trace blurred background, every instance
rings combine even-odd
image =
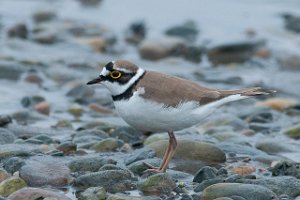
[[[53,156],[52,151],[57,150],[57,145],[71,142],[86,155],[104,151],[92,146],[102,141],[103,137],[95,134],[81,138],[80,131],[102,130],[118,144],[112,149],[104,150],[121,165],[120,152],[130,153],[137,148],[142,148],[146,136],[132,131],[112,132],[128,125],[116,114],[109,92],[101,86],[87,87],[86,82],[98,76],[103,66],[111,60],[126,59],[147,70],[154,70],[192,80],[209,87],[224,89],[232,89],[257,86],[277,90],[277,94],[259,99],[252,99],[227,105],[200,126],[180,133],[179,137],[216,144],[227,156],[227,162],[221,166],[229,167],[228,159],[240,167],[239,159],[233,160],[228,154],[233,152],[237,155],[241,154],[252,157],[259,155],[272,156],[250,163],[254,168],[251,173],[268,173],[257,169],[270,167],[274,160],[288,160],[292,163],[300,162],[300,41],[300,1],[296,0],[190,0],[185,2],[178,0],[150,1],[127,0],[0,0],[0,124],[15,135],[12,139],[1,143],[25,144],[33,145],[46,143],[40,138],[31,139],[45,133],[51,140],[41,152]],[[181,162],[175,162],[173,169],[189,173],[187,180],[191,181],[191,177],[199,168],[199,162],[194,161],[185,165]],[[66,192],[68,197],[75,199],[75,189]],[[165,138],[166,134],[155,134],[156,138]],[[34,185],[27,179],[28,186]],[[229,147],[236,145],[235,151]],[[7,145],[0,148],[7,150]],[[283,171],[280,175],[291,172]],[[74,158],[64,158],[69,161]]]

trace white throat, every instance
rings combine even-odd
[[[108,88],[113,96],[122,94],[123,93],[131,86],[142,76],[145,71],[144,69],[139,68],[137,72],[127,83],[122,85],[117,82],[112,82],[106,81],[102,82],[103,85]],[[107,70],[103,71],[100,73],[104,75],[107,72],[105,71]]]

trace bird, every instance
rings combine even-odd
[[[127,60],[116,60],[108,63],[104,66],[99,76],[87,83],[87,85],[98,84],[102,84],[110,91],[114,105],[121,118],[131,126],[141,131],[154,132],[167,132],[169,136],[169,143],[159,167],[153,166],[147,163],[143,163],[147,166],[148,171],[159,173],[166,172],[170,161],[174,154],[177,146],[177,141],[174,132],[197,125],[204,119],[223,105],[227,103],[248,98],[253,96],[266,95],[275,92],[258,87],[230,90],[222,90],[205,87],[200,85],[193,81],[153,71],[144,70],[144,69]]]

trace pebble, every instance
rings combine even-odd
[[[208,162],[224,162],[226,161],[226,157],[224,152],[219,148],[216,145],[208,143],[182,139],[178,139],[177,141],[178,145],[176,151],[174,155],[174,158],[178,158],[186,160],[200,160]],[[163,157],[165,151],[169,143],[168,140],[161,140],[150,144],[146,146],[152,149],[156,152],[156,156]]]
[[[296,124],[290,127],[283,131],[285,135],[291,138],[296,139],[300,139],[300,123],[298,124]]]
[[[76,100],[82,100],[92,97],[94,95],[94,91],[92,87],[88,87],[87,85],[83,84],[76,84],[73,88],[68,91],[66,95],[75,99]]]
[[[83,107],[81,105],[77,104],[72,104],[68,109],[67,111],[72,115],[76,118],[74,119],[79,119],[82,115],[84,111]]]
[[[10,116],[6,115],[0,115],[0,127],[4,126],[12,122],[12,118]]]
[[[106,39],[102,37],[92,37],[88,38],[84,38],[78,39],[78,43],[89,46],[90,47],[96,52],[101,53],[105,52],[108,48],[108,41],[106,41]]]
[[[146,27],[145,23],[141,21],[136,21],[138,22],[133,22],[133,23],[129,25],[128,29],[126,31],[125,39],[128,43],[137,44],[139,43],[145,38],[146,34]]]
[[[0,195],[7,197],[8,196],[14,192],[22,188],[27,186],[25,181],[23,179],[16,177],[12,177],[10,178],[5,180],[0,183]]]
[[[68,166],[72,172],[77,172],[86,171],[95,172],[99,170],[100,168],[106,164],[116,164],[116,161],[112,159],[106,158],[102,158],[99,156],[87,156],[85,157],[79,157],[69,163]]]
[[[18,171],[19,171],[22,166],[25,165],[25,161],[21,158],[17,157],[12,157],[3,162],[3,168],[8,172],[11,174],[13,174]]]
[[[217,177],[215,178],[214,178],[202,181],[199,185],[198,183],[194,190],[196,192],[201,192],[206,188],[210,186],[218,183],[222,183],[225,182],[225,179]]]
[[[56,18],[57,17],[55,13],[49,10],[39,10],[34,13],[32,17],[35,23],[39,23],[48,22]]]
[[[78,200],[105,200],[106,198],[106,192],[104,188],[102,187],[91,187],[87,189],[79,194]]]
[[[5,180],[11,177],[11,176],[5,169],[1,168],[0,169],[0,183]]]
[[[139,181],[138,187],[144,194],[149,195],[155,195],[168,194],[174,190],[176,186],[176,184],[174,180],[166,173],[160,173],[148,177],[140,182]]]
[[[106,191],[109,192],[113,193],[125,191],[134,189],[135,185],[133,181],[133,177],[131,173],[127,170],[109,170],[107,171],[93,172],[82,175],[76,178],[76,186],[80,188],[99,187],[99,186],[105,188]]]
[[[121,140],[120,140],[113,138],[108,138],[104,139],[98,142],[91,147],[91,149],[96,151],[97,152],[108,152],[115,151],[123,145],[125,143]]]
[[[68,142],[64,142],[57,146],[56,149],[63,152],[66,155],[72,154],[76,152],[77,150],[77,145],[74,143],[70,141]]]
[[[32,40],[38,43],[47,45],[56,43],[59,40],[57,34],[53,32],[48,32],[45,31],[37,33],[32,36]]]
[[[26,82],[38,85],[41,85],[43,81],[43,79],[37,74],[32,74],[34,73],[26,75],[26,77],[24,79]]]
[[[3,144],[8,144],[13,143],[16,139],[15,135],[10,131],[6,129],[2,128],[0,128],[0,145]]]
[[[276,162],[275,160],[276,163],[273,167],[271,164],[271,168],[269,169],[272,173],[273,176],[293,176],[299,179],[300,177],[300,165],[299,163],[295,163],[287,161],[282,161]],[[273,164],[275,162],[271,163]]]
[[[106,114],[110,114],[114,112],[112,110],[100,105],[95,103],[91,103],[90,105],[89,103],[89,108],[94,111],[98,113]]]
[[[24,179],[29,186],[37,187],[42,186],[62,187],[65,186],[69,185],[73,180],[73,178],[71,177],[69,168],[58,159],[56,159],[50,156],[37,156],[25,161],[27,162],[26,163],[20,170],[20,177]]]
[[[278,111],[283,111],[287,109],[296,105],[297,105],[297,101],[293,99],[279,98],[271,98],[264,101],[260,102],[257,103],[257,106],[262,106],[271,108]]]
[[[140,56],[144,59],[151,60],[157,60],[171,56],[173,52],[174,52],[183,46],[184,46],[184,41],[178,38],[172,37],[164,37],[166,38],[158,39],[146,39],[141,42],[139,46],[139,52]]]
[[[220,183],[210,186],[203,191],[201,200],[212,200],[216,198],[223,197],[229,197],[235,195],[237,195],[244,198],[248,200],[272,200],[277,199],[277,196],[270,190],[264,187],[257,185],[246,184],[234,183]]]
[[[98,171],[115,170],[125,170],[121,167],[113,164],[106,164],[102,166]]]
[[[135,129],[131,127],[126,126],[123,126],[115,128],[115,130],[111,132],[111,136],[119,139],[127,143],[133,144],[137,144],[142,143],[142,140],[144,136],[142,132]]]
[[[38,147],[34,145],[20,144],[3,144],[5,145],[0,145],[0,159],[2,159],[17,156],[23,156],[21,157],[31,156],[41,152],[41,149]]]
[[[194,21],[187,21],[182,24],[180,24],[176,26],[170,28],[165,31],[165,33],[166,35],[179,37],[185,39],[186,41],[193,42],[197,39],[198,31],[198,30]]]
[[[26,24],[22,23],[19,23],[14,25],[8,29],[8,36],[13,38],[14,37],[18,38],[25,39],[28,37],[28,30]]]
[[[217,176],[217,169],[213,168],[214,167],[205,166],[203,167],[196,173],[194,177],[193,182],[201,183],[202,181],[214,178],[218,177]]]
[[[250,41],[246,41],[244,42],[228,44],[227,44],[216,46],[208,50],[207,54],[209,59],[214,65],[223,64],[238,63],[242,63],[247,61],[253,57],[258,49],[262,46],[264,45],[264,41],[255,41],[257,42]]]
[[[290,152],[292,151],[288,148],[288,144],[279,143],[279,141],[260,141],[262,142],[258,142],[255,146],[256,148],[265,152],[269,154],[276,154],[282,152]]]
[[[161,159],[156,158],[152,158],[150,159],[141,160],[131,163],[132,164],[128,165],[128,169],[134,173],[135,174],[141,175],[149,168],[143,163],[147,163],[157,167],[159,167],[161,162]]]
[[[155,156],[155,152],[153,150],[146,147],[143,148],[134,150],[128,157],[126,157],[124,161],[125,165],[128,165],[137,161],[146,159],[153,158]]]
[[[285,24],[285,28],[290,31],[297,33],[300,33],[300,18],[299,16],[295,16],[291,14],[287,13],[285,14],[282,15],[282,16],[284,19]]]
[[[255,167],[251,165],[246,165],[244,164],[242,165],[235,166],[230,170],[234,173],[242,176],[246,176],[251,174],[255,172],[256,170],[256,168]]]
[[[44,97],[36,95],[32,96],[26,96],[22,98],[21,103],[23,107],[33,107],[38,104],[46,101],[46,99]]]
[[[44,101],[45,102],[41,102],[35,105],[34,109],[38,112],[45,115],[49,115],[50,111],[50,106],[48,102]]]
[[[20,199],[33,200],[41,199],[48,200],[72,200],[66,196],[55,191],[51,191],[44,189],[28,187],[25,187],[15,192],[8,196],[9,200],[22,200]]]
[[[21,65],[14,63],[16,62],[8,61],[0,61],[0,71],[1,71],[0,75],[0,79],[12,80],[13,81],[19,80],[24,71],[23,65],[22,67]]]
[[[222,142],[217,145],[219,149],[220,148],[221,149],[226,153],[242,154],[251,156],[262,155],[266,155],[266,153],[257,149],[254,148],[250,146],[239,144],[235,144],[227,142]]]

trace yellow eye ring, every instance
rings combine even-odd
[[[116,70],[115,70],[110,73],[110,77],[114,79],[117,79],[121,77],[121,72],[120,72]]]

